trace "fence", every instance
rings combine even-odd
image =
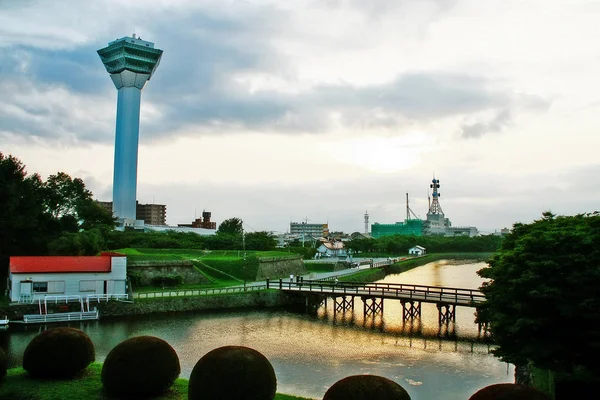
[[[137,299],[165,298],[174,297],[181,297],[196,296],[225,294],[251,292],[264,290],[268,289],[266,284],[261,285],[241,286],[221,288],[201,289],[179,290],[155,292],[134,293],[132,298]]]

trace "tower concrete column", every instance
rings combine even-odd
[[[107,47],[100,49],[98,53],[118,92],[117,102],[113,188],[113,214],[118,218],[120,227],[140,225],[136,223],[137,177],[139,129],[141,98],[141,92],[147,82],[152,76],[160,61],[162,50],[155,49],[153,43],[142,40],[134,35],[130,37],[125,37],[109,43]]]

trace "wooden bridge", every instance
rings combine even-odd
[[[437,305],[440,324],[455,321],[456,306],[475,307],[484,301],[485,297],[479,290],[449,287],[388,283],[342,282],[315,280],[285,281],[280,279],[279,281],[267,281],[267,288],[278,289],[286,292],[297,293],[307,296],[307,306],[309,297],[317,298],[316,306],[327,305],[327,298],[331,297],[334,301],[333,313],[354,310],[354,297],[360,297],[363,302],[363,309],[365,317],[370,315],[383,314],[383,299],[399,300],[402,305],[404,321],[421,317],[421,303],[432,303]]]

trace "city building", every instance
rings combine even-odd
[[[9,297],[11,302],[29,303],[44,299],[48,296],[78,296],[85,297],[89,295],[126,295],[127,259],[124,254],[106,252],[98,256],[33,256],[9,257]]]
[[[118,228],[122,229],[126,227],[143,228],[143,221],[137,220],[136,213],[137,170],[141,91],[153,75],[160,61],[163,51],[154,48],[154,43],[145,41],[133,34],[132,37],[126,37],[110,42],[108,46],[97,51],[118,92],[117,99],[114,169],[113,184],[113,214],[118,220]]]
[[[144,224],[151,225],[166,225],[166,205],[158,204],[141,204],[136,201],[136,215],[135,219],[139,221],[143,221]],[[113,202],[98,201],[99,204],[109,211],[113,213]]]
[[[328,224],[311,224],[304,222],[299,223],[297,222],[290,222],[290,235],[306,236],[321,237],[328,237],[329,233]]]
[[[217,226],[216,222],[211,222],[211,212],[203,211],[201,218],[196,219],[190,224],[178,224],[179,227],[184,227],[199,228],[216,230]]]
[[[136,220],[143,220],[144,224],[155,225],[166,225],[166,205],[158,204],[140,204],[136,201]]]
[[[371,225],[371,236],[374,238],[397,235],[411,235],[416,236],[429,235],[452,236],[475,236],[479,234],[477,228],[472,226],[467,226],[453,227],[450,220],[446,218],[439,201],[440,194],[438,189],[440,188],[439,180],[434,177],[430,186],[432,190],[432,194],[429,198],[429,207],[426,220],[422,220],[416,216],[409,206],[408,192],[406,195],[406,219],[402,222],[397,222],[393,224],[385,224],[375,223]]]
[[[371,236],[374,238],[378,238],[386,236],[401,235],[406,235],[423,236],[423,221],[419,219],[410,219],[403,222],[397,222],[393,224],[385,224],[375,223],[371,225]]]

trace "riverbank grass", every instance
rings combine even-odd
[[[0,399],[23,400],[61,400],[65,399],[74,400],[87,400],[91,399],[104,400],[114,400],[115,398],[104,393],[101,380],[102,363],[95,362],[83,371],[80,376],[72,380],[43,380],[30,378],[27,372],[21,368],[9,369],[5,378],[0,383]],[[153,400],[187,400],[188,379],[178,378],[169,391]],[[306,398],[292,396],[277,393],[275,400],[311,400]]]

